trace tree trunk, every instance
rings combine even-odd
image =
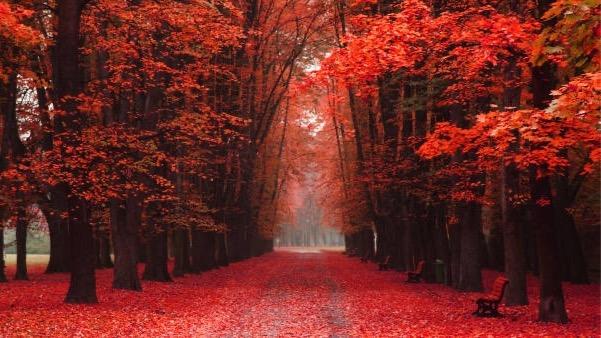
[[[538,177],[537,168],[530,168],[530,179],[533,214],[536,230],[539,264],[540,294],[539,313],[539,320],[545,322],[550,322],[567,323],[568,321],[561,284],[561,272],[558,263],[558,254],[557,250],[553,219],[553,206],[550,182],[548,176]]]
[[[137,247],[137,259],[138,263],[146,263],[147,261],[147,251],[148,253],[147,246],[147,241],[145,240],[139,235],[136,240],[137,244],[136,249]]]
[[[448,224],[449,242],[450,262],[448,270],[448,284],[454,288],[459,288],[459,281],[461,261],[461,256],[460,258],[461,250],[461,225],[457,223],[455,224]],[[457,212],[457,206],[454,211]]]
[[[400,271],[406,271],[406,267],[404,258],[403,253],[403,221],[398,213],[394,213],[391,219],[390,231],[391,235],[389,242],[390,247],[389,248],[391,256],[391,265],[395,270]]]
[[[461,239],[459,276],[458,289],[465,291],[482,291],[481,266],[481,248],[480,206],[474,202],[469,202],[463,207],[464,215],[461,221],[461,228],[460,233]]]
[[[191,242],[191,273],[200,273],[202,270],[201,264],[202,258],[202,250],[203,240],[201,231],[197,228],[193,228],[191,234],[192,241]],[[230,237],[230,245],[238,245],[236,239]],[[238,233],[234,234],[231,234],[237,237]]]
[[[565,307],[561,282],[561,272],[558,265],[558,259],[557,244],[555,236],[553,213],[554,208],[549,177],[545,175],[544,168],[531,167],[529,172],[533,222],[535,226],[535,233],[537,245],[540,286],[539,320],[545,322],[552,322],[567,323],[568,319]],[[550,61],[545,64],[532,68],[532,103],[535,108],[546,109],[551,98],[551,91],[557,86],[556,67]],[[542,0],[537,3],[539,18],[551,5],[554,0]],[[547,20],[542,26],[551,24]],[[540,178],[539,174],[544,174]]]
[[[505,274],[509,281],[505,293],[505,304],[509,306],[516,305],[524,305],[528,304],[526,279],[526,266],[525,239],[522,207],[515,203],[520,203],[518,199],[519,189],[519,172],[513,163],[504,168],[503,176],[504,180],[502,187],[503,192],[502,196],[503,239],[505,256]]]
[[[175,263],[172,273],[174,277],[181,277],[186,273],[190,272],[190,252],[189,229],[175,229],[173,232],[173,243]]]
[[[229,264],[228,254],[227,250],[225,234],[221,233],[217,234],[217,264],[220,266],[228,266]]]
[[[50,188],[50,200],[47,207],[43,207],[43,211],[49,226],[50,238],[50,255],[48,264],[45,273],[58,273],[69,272],[70,257],[68,241],[68,219],[65,215],[68,209],[64,184]]]
[[[558,242],[561,256],[563,279],[576,284],[584,284],[588,283],[587,265],[583,252],[580,237],[577,231],[573,215],[568,210],[573,204],[577,194],[578,187],[570,187],[568,174],[567,172],[557,180],[555,218],[557,235],[563,240]],[[578,177],[573,180],[578,180],[583,178]]]
[[[564,243],[564,247],[561,251],[563,257],[565,257],[565,261],[564,265],[566,269],[563,279],[575,284],[588,284],[589,282],[587,266],[582,247],[580,237],[577,230],[573,216],[565,208],[561,208],[557,213],[555,220],[558,224],[558,234],[562,239],[561,243]]]
[[[27,235],[28,221],[26,217],[26,208],[23,201],[19,201],[18,209],[17,214],[16,233],[17,251],[17,260],[16,269],[15,280],[28,280],[26,257],[27,253],[26,245],[27,243]]]
[[[138,257],[138,250],[137,246],[138,240],[138,231],[140,219],[140,209],[139,202],[130,197],[126,201],[110,200],[110,208],[112,236],[115,258],[112,287],[118,289],[141,291],[142,287],[138,275],[137,267]]]
[[[206,271],[217,267],[215,259],[215,241],[213,235],[213,233],[201,230],[195,230],[193,245],[194,254],[193,259],[193,264],[195,272]]]
[[[4,227],[1,223],[0,226],[0,282],[7,282],[6,274],[5,273],[5,269],[4,248]]]
[[[144,280],[167,282],[172,282],[171,276],[169,275],[168,268],[168,249],[167,232],[163,230],[151,236],[147,248],[147,260],[143,275]]]
[[[54,85],[58,100],[58,108],[65,113],[55,117],[54,125],[56,133],[77,133],[81,131],[81,117],[78,111],[78,103],[75,99],[83,90],[82,72],[80,66],[80,23],[81,15],[85,2],[78,0],[61,0],[56,2],[58,15],[56,41],[55,78]],[[73,194],[67,195],[69,222],[69,241],[71,260],[71,277],[69,289],[65,301],[69,303],[97,303],[94,269],[95,265],[93,230],[89,223],[87,206],[85,200]],[[63,148],[73,142],[70,138],[66,138]]]
[[[97,303],[95,275],[95,264],[94,237],[92,229],[89,223],[88,208],[86,201],[76,196],[72,195],[68,200],[69,206],[69,219],[70,223],[69,242],[71,257],[71,276],[69,289],[64,302],[71,303]]]
[[[50,238],[50,250],[49,261],[45,273],[60,273],[69,272],[69,257],[68,232],[68,227],[67,220],[63,219],[59,216],[52,216],[47,218],[49,226]]]
[[[402,250],[402,254],[404,265],[407,270],[413,269],[415,265],[413,260],[414,244],[413,239],[412,232],[413,225],[411,221],[408,216],[408,212],[404,204],[401,207],[403,218]]]
[[[447,232],[446,223],[446,205],[438,205],[433,207],[436,209],[435,220],[436,226],[434,239],[436,244],[435,247],[435,254],[436,258],[441,260],[445,265],[446,270],[445,273],[445,282],[449,282],[450,268],[450,255],[449,240]]]
[[[25,154],[25,148],[20,138],[18,126],[17,111],[17,97],[18,93],[17,76],[16,70],[8,72],[6,84],[0,81],[0,124],[2,127],[2,133],[0,141],[0,173],[8,168],[11,163],[16,163],[17,160]],[[25,217],[25,203],[23,194],[18,189],[14,197],[14,202],[17,208],[17,223],[16,227],[17,251],[17,269],[15,279],[27,280],[26,257],[26,246],[27,224]],[[9,191],[8,197],[11,196]]]
[[[97,250],[96,255],[96,267],[100,269],[108,268],[112,268],[114,266],[110,255],[111,253],[111,248],[110,243],[109,234],[104,231],[100,231],[102,232],[97,233],[96,240],[96,246]]]

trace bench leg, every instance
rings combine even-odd
[[[408,277],[407,282],[414,283],[419,283],[421,278],[420,275],[416,275],[411,273],[408,273]]]
[[[498,311],[498,303],[493,303],[491,307],[491,316],[494,317],[500,317],[501,315]]]
[[[478,309],[472,314],[481,317],[500,317],[501,315],[498,311],[498,303],[494,303],[482,301],[478,303]]]

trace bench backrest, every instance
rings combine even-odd
[[[506,278],[502,277],[497,277],[494,282],[493,285],[492,289],[490,293],[490,296],[500,301],[502,299],[504,292],[505,288],[509,281]]]
[[[419,261],[415,271],[417,274],[421,274],[423,272],[424,264],[425,266],[425,262],[426,261],[423,260]]]

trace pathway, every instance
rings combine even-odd
[[[109,269],[97,272],[100,304],[92,306],[77,306],[62,304],[62,298],[68,286],[68,275],[43,276],[41,266],[32,268],[32,281],[0,284],[0,337],[19,335],[32,336],[71,336],[79,334],[89,336],[179,336],[242,337],[317,336],[328,337],[438,335],[528,335],[538,334],[599,336],[599,285],[579,286],[565,286],[571,325],[544,325],[536,322],[536,305],[501,310],[506,317],[498,319],[473,318],[470,314],[474,309],[473,300],[479,295],[460,293],[442,285],[403,283],[403,274],[394,271],[378,272],[375,263],[360,263],[359,259],[346,257],[339,252],[325,251],[279,251],[206,273],[177,278],[174,283],[144,282],[144,292],[113,291],[110,287],[112,273]],[[531,278],[529,294],[536,304],[536,282]],[[485,272],[485,283],[489,286],[496,273]]]

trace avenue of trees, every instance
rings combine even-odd
[[[539,320],[564,323],[568,321],[560,282],[589,283],[586,255],[598,266],[598,240],[585,254],[580,238],[599,235],[599,130],[601,78],[599,71],[600,3],[586,0],[530,1],[403,1],[361,1],[352,5],[337,0],[333,25],[338,45],[308,82],[325,92],[319,104],[330,127],[320,151],[340,160],[332,162],[326,172],[329,184],[322,189],[326,210],[344,229],[347,253],[380,261],[389,256],[396,270],[412,270],[421,259],[426,261],[426,280],[434,281],[434,261],[441,260],[445,263],[447,284],[461,291],[483,291],[481,269],[485,267],[503,270],[510,282],[504,298],[506,305],[520,305],[537,300],[527,299],[526,273],[533,272],[540,280]]]
[[[27,280],[26,245],[28,225],[35,217],[47,224],[51,242],[47,273],[71,273],[66,303],[97,303],[95,272],[96,268],[114,268],[113,288],[142,291],[142,280],[162,281],[223,266],[271,251],[283,224],[317,223],[341,229],[348,254],[378,261],[390,257],[390,265],[399,271],[412,270],[420,260],[426,261],[425,280],[434,282],[434,261],[444,261],[448,285],[462,291],[482,291],[481,268],[502,269],[509,280],[505,304],[520,305],[538,301],[540,321],[568,322],[561,282],[588,283],[591,277],[581,236],[587,230],[599,237],[600,83],[599,50],[601,4],[594,0],[444,0],[0,0],[0,226],[15,228],[17,253],[16,279]],[[540,300],[527,299],[526,274],[532,272],[540,278]],[[0,282],[8,279],[4,272],[3,238],[0,230]],[[303,184],[310,185],[311,201],[300,198]],[[146,263],[140,277],[138,263]]]
[[[324,3],[309,4],[299,0],[235,4],[228,1],[193,1],[34,0],[28,1],[0,1],[0,102],[2,141],[0,149],[1,211],[3,227],[16,227],[17,263],[15,279],[27,279],[26,248],[27,226],[32,217],[45,218],[51,239],[50,258],[46,273],[70,272],[71,282],[65,301],[71,303],[96,303],[95,268],[114,267],[113,288],[142,290],[136,263],[145,262],[143,280],[170,281],[173,276],[199,272],[271,251],[273,232],[265,209],[273,209],[282,179],[258,169],[264,161],[265,147],[271,149],[270,129],[284,101],[288,86],[305,62],[305,49],[323,24]],[[3,254],[0,247],[0,280],[5,281]],[[172,272],[168,269],[168,252],[176,259]],[[43,214],[34,216],[30,210],[41,210]],[[279,165],[270,162],[270,172]]]

